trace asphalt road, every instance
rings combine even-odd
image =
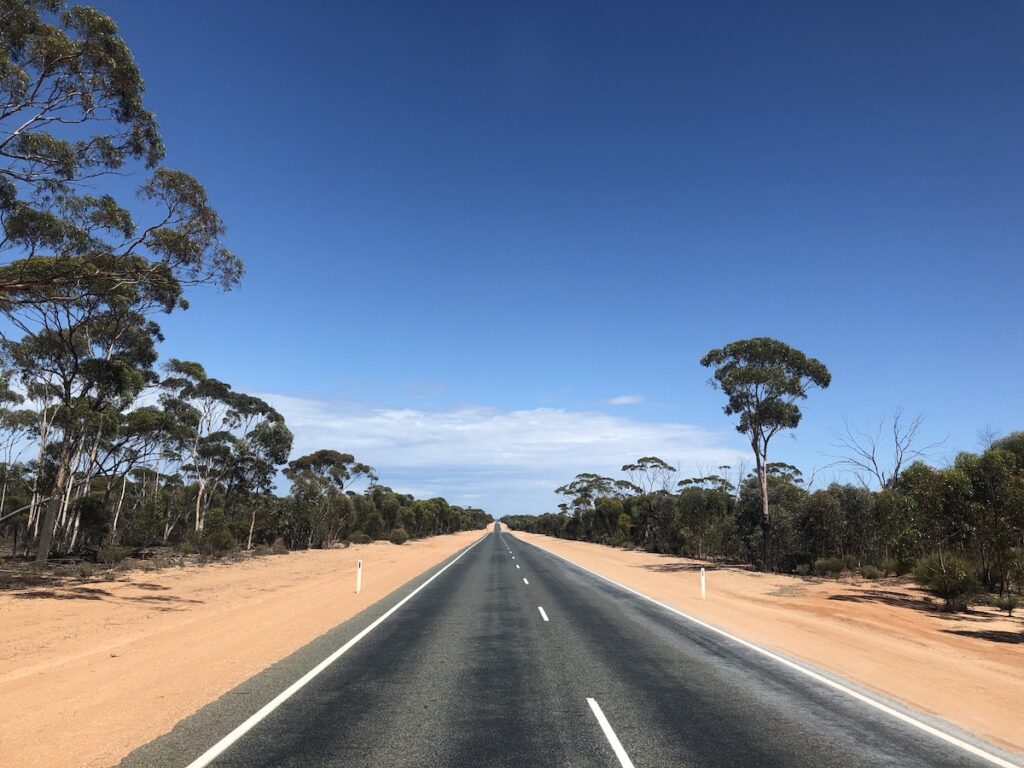
[[[218,768],[354,766],[486,768],[490,767],[749,766],[769,767],[989,766],[993,763],[954,746],[602,580],[508,534],[493,532],[467,551],[179,725],[172,733],[132,754],[123,764],[124,768],[203,765],[212,747],[249,716],[252,727],[208,763]],[[327,656],[362,631],[363,637],[267,715],[253,714]],[[381,620],[402,599],[401,606]]]

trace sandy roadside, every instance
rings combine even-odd
[[[965,615],[947,614],[930,608],[919,589],[892,580],[852,582],[825,581],[754,573],[740,569],[724,568],[708,571],[708,599],[699,598],[699,562],[517,532],[513,535],[559,555],[748,640],[833,671],[850,680],[907,703],[915,709],[938,716],[1011,751],[1024,754],[1024,617],[1007,618],[986,607]]]
[[[2,763],[23,768],[103,767],[113,765],[131,750],[170,730],[178,721],[366,607],[487,532],[473,531],[395,545],[385,542],[334,550],[299,552],[230,564],[131,573],[113,582],[97,582],[58,589],[30,589],[0,594],[0,720],[7,725],[0,733]],[[364,560],[363,591],[354,595],[355,560]]]

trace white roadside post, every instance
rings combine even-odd
[[[361,591],[362,575],[362,560],[357,561],[356,589],[356,594],[359,594]]]
[[[700,584],[701,598],[702,600],[706,599],[706,581],[705,568],[701,566],[700,573]]]

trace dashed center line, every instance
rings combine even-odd
[[[524,576],[523,580],[524,584],[529,585],[529,583],[528,581]]]
[[[544,622],[549,622],[549,619],[546,613],[543,608],[544,607],[538,606],[538,609],[542,618]]]
[[[622,768],[634,768],[634,765],[629,757],[596,700],[588,697],[587,701],[604,734],[611,746]]]
[[[519,569],[520,569],[520,565],[518,564],[516,564],[516,568]]]

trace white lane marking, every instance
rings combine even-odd
[[[520,565],[518,564],[516,564],[516,568],[519,569],[520,569]]]
[[[524,576],[523,579],[524,584],[529,585],[529,583],[528,581]]]
[[[543,608],[544,607],[538,606],[538,609],[543,620],[544,621],[548,623],[549,619],[546,613]]]
[[[616,581],[535,544],[530,544],[545,553],[562,560],[590,574],[644,599],[701,627],[745,647],[813,680],[842,693],[903,722],[1001,768],[1023,768],[1019,764],[1010,762],[874,699],[769,650],[734,635]]]
[[[622,768],[634,768],[633,764],[596,700],[588,697],[587,701],[604,734],[611,746]]]
[[[460,552],[455,558],[359,633],[339,648],[234,729],[194,761],[185,768],[205,768],[256,725],[343,655],[387,619],[486,537],[485,535]]]

